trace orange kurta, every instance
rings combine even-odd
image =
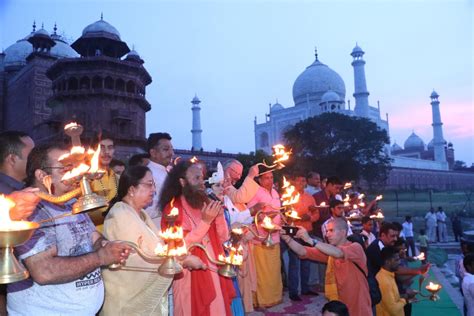
[[[339,298],[340,301],[347,305],[351,316],[363,316],[372,315],[371,302],[367,280],[365,276],[355,265],[355,262],[367,275],[367,260],[363,248],[357,243],[348,242],[337,247],[344,253],[344,258],[335,258],[332,261],[335,266],[332,269],[335,273],[336,284]],[[325,263],[328,263],[328,256],[323,253],[318,249],[310,247],[306,247],[307,255],[301,258],[305,259],[309,259]]]
[[[311,219],[306,221],[295,221],[295,225],[304,227],[308,232],[312,232],[312,223],[319,219],[319,211],[311,212],[309,209],[310,206],[315,206],[316,203],[313,197],[309,194],[305,192],[301,193],[300,191],[300,198],[298,202],[294,206],[294,208],[300,217],[305,214],[309,214],[311,217]]]

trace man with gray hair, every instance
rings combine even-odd
[[[329,243],[325,243],[311,238],[305,229],[300,227],[295,237],[300,239],[313,246],[309,247],[303,246],[282,231],[282,238],[294,252],[298,254],[301,259],[308,259],[317,261],[327,263],[325,282],[325,294],[328,300],[338,300],[344,303],[348,308],[351,315],[357,316],[372,315],[371,302],[367,280],[367,260],[363,249],[361,245],[357,243],[352,243],[347,240],[347,236],[348,226],[346,220],[339,218],[335,218],[328,221],[327,226],[326,237]]]

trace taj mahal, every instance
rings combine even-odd
[[[269,112],[265,116],[265,122],[259,124],[256,117],[254,121],[255,147],[270,154],[272,145],[283,142],[283,135],[286,129],[305,119],[328,112],[335,112],[347,115],[367,118],[373,122],[381,129],[385,130],[390,138],[388,113],[384,119],[381,115],[379,102],[376,107],[370,105],[365,73],[365,61],[363,57],[365,53],[357,44],[350,54],[353,58],[352,64],[354,72],[354,91],[355,107],[351,109],[350,99],[346,102],[346,89],[344,81],[339,74],[319,60],[317,51],[315,51],[315,60],[298,76],[293,85],[293,94],[294,106],[286,107],[277,102],[269,105]],[[433,170],[450,170],[454,162],[454,149],[452,143],[447,143],[444,139],[439,105],[438,94],[434,91],[430,94],[433,122],[433,138],[426,146],[422,139],[413,132],[406,140],[401,148],[395,141],[391,146],[387,145],[386,151],[392,159],[392,167]]]

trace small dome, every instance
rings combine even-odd
[[[23,39],[19,40],[15,43],[7,48],[4,52],[5,53],[4,66],[9,67],[21,66],[26,65],[26,57],[33,52],[33,48],[32,44],[27,41],[31,34]]]
[[[452,142],[448,142],[448,145],[447,145],[449,148],[453,148],[453,143]]]
[[[407,139],[404,144],[404,149],[424,149],[425,144],[421,138],[413,132],[412,133]]]
[[[79,56],[76,51],[59,36],[55,36],[53,35],[52,37],[55,41],[56,45],[51,48],[50,54],[53,56],[60,58],[72,58],[79,57]]]
[[[356,43],[356,45],[353,49],[351,55],[358,54],[362,54],[360,53],[364,54],[364,52]]]
[[[133,58],[140,59],[140,55],[133,49],[127,54],[126,58]]]
[[[33,36],[45,36],[50,37],[50,34],[43,28],[39,29],[39,30],[35,32]]]
[[[391,151],[394,152],[400,151],[403,150],[401,146],[399,146],[395,141],[394,143],[391,147]]]
[[[276,102],[276,103],[272,105],[270,111],[273,112],[280,111],[285,109],[280,103]]]
[[[23,39],[18,40],[17,42],[10,46],[4,51],[5,55],[4,63],[5,67],[9,67],[22,66],[26,65],[26,58],[33,52],[33,48],[32,44],[28,40],[29,38],[35,35],[42,30],[38,30],[37,32],[29,34]],[[62,37],[54,33],[51,37],[56,43],[51,49],[50,54],[53,56],[60,58],[73,57],[77,57],[78,55]],[[49,35],[46,31],[46,35],[49,36]],[[42,34],[43,32],[39,33]]]
[[[102,19],[101,19],[89,25],[83,30],[82,35],[84,37],[90,37],[103,36],[105,32],[108,35],[112,38],[118,40],[120,40],[120,34],[117,29],[107,22]]]
[[[439,97],[439,96],[436,91],[433,90],[433,91],[430,96],[431,98],[435,98]]]
[[[331,90],[329,90],[322,96],[321,100],[322,104],[324,102],[340,102],[340,98],[338,94]]]
[[[329,86],[336,93],[338,94],[340,100],[344,100],[346,91],[344,82],[340,75],[329,67],[321,62],[317,59],[301,73],[294,82],[293,89],[293,98],[296,105],[301,104],[306,102],[308,96],[312,96],[317,98],[326,92],[327,92]]]
[[[429,149],[433,149],[434,147],[433,142],[434,144],[434,139],[433,139],[428,143],[427,148]]]
[[[202,101],[196,96],[198,95],[195,95],[192,100],[191,103],[196,104],[198,104]]]

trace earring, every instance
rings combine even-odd
[[[132,193],[129,195],[132,197],[134,197],[134,194]]]

